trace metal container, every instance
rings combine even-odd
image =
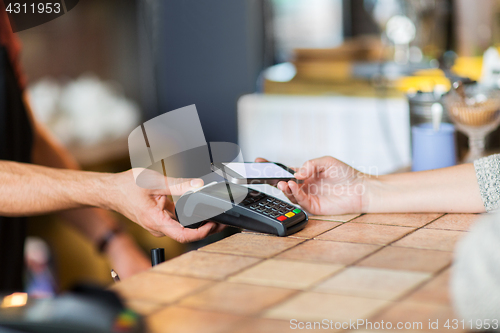
[[[410,126],[413,126],[424,123],[432,123],[432,113],[431,108],[434,103],[442,103],[442,97],[431,92],[424,92],[418,91],[417,93],[408,95],[410,118]],[[441,122],[451,123],[451,119],[449,118],[445,108],[445,112],[443,112]]]

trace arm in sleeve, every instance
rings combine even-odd
[[[500,154],[499,154],[479,159],[474,162],[474,165],[482,199],[486,210],[488,212],[494,211],[500,208]]]

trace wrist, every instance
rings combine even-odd
[[[381,177],[364,174],[362,182],[363,182],[363,193],[361,197],[361,213],[370,213],[375,211],[374,206],[374,200],[375,202],[374,193],[377,192],[375,188],[380,187],[382,182],[380,178]]]
[[[101,208],[108,210],[115,210],[112,204],[111,198],[116,198],[116,193],[115,188],[116,188],[114,179],[116,174],[102,173],[94,173],[91,183],[88,188],[90,189],[90,196],[89,200],[88,205]]]
[[[366,192],[363,199],[363,213],[388,213],[392,212],[405,211],[410,208],[405,208],[405,204],[408,200],[407,191],[409,186],[407,185],[398,184],[398,178],[394,175],[384,175],[382,176],[369,176],[366,181]]]
[[[63,192],[67,199],[71,201],[74,208],[85,207],[91,207],[106,208],[106,200],[109,196],[107,183],[111,174],[85,171],[71,171],[71,176],[62,184]]]

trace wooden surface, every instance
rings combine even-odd
[[[481,216],[470,214],[368,214],[367,215],[313,216],[305,230],[285,238],[246,232],[240,233],[168,261],[146,272],[116,284],[111,288],[121,294],[132,308],[146,316],[147,324],[152,332],[200,333],[220,332],[224,333],[320,331],[384,332],[380,329],[336,330],[315,329],[307,330],[291,329],[290,320],[309,322],[328,320],[330,325],[363,319],[372,323],[391,322],[394,328],[400,322],[422,322],[422,328],[402,330],[406,332],[428,332],[429,321],[439,320],[439,328],[433,332],[451,331],[443,327],[447,319],[455,319],[448,292],[449,277],[454,245]]]

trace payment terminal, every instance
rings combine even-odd
[[[255,190],[239,185],[222,182],[214,182],[194,191],[187,192],[177,201],[175,210],[178,220],[184,227],[197,228],[207,220],[239,228],[282,236],[290,235],[304,228],[308,221],[308,215],[300,209],[281,200]]]

